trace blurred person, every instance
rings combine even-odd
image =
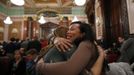
[[[48,42],[46,38],[42,39],[44,38],[40,39],[41,47],[42,48],[46,47],[48,44]]]
[[[120,49],[125,40],[125,38],[121,36],[119,36],[118,39],[118,44],[117,42],[118,49]]]
[[[4,49],[5,49],[6,55],[8,56],[12,59],[14,55],[13,55],[15,51],[17,48],[16,44],[15,43],[15,38],[10,38],[10,40],[7,44]]]
[[[41,44],[37,36],[33,37],[33,38],[28,44],[28,50],[33,49],[37,50],[37,52],[40,52],[41,48]]]
[[[28,49],[28,44],[30,40],[31,39],[27,38],[21,43],[21,48],[24,48],[25,51],[29,50]]]
[[[25,53],[25,49],[24,48],[20,48],[19,50],[23,57],[24,56],[27,55]]]
[[[15,40],[16,50],[19,50],[21,47],[21,42],[19,38],[16,38]]]
[[[134,59],[133,60],[134,56],[134,38],[127,38],[129,39],[125,40],[120,49],[121,54],[118,60],[118,62],[125,62],[131,64],[133,63]]]
[[[34,49],[29,49],[31,50],[27,51],[26,56],[27,54],[27,60],[26,67],[27,75],[36,75],[35,68],[36,61],[37,55],[38,54],[36,50]]]
[[[18,50],[17,49],[14,53],[14,59],[15,60],[11,61],[12,66],[11,64],[11,75],[26,75],[26,63],[23,57],[22,56],[21,52]]]
[[[65,61],[70,58],[70,57],[74,51],[75,51],[76,47],[71,47],[73,48],[69,50],[71,51],[65,52],[59,52],[59,49],[53,45],[53,47],[49,48],[47,53],[45,54],[44,58],[45,62],[50,62],[48,63],[52,62],[50,63],[54,62]],[[68,29],[67,27],[60,27],[62,26],[58,27],[53,31],[54,36],[59,37],[67,38],[66,37],[66,33]],[[48,44],[51,45],[53,44]],[[75,45],[74,44],[74,46],[75,46]],[[41,50],[41,52],[42,52],[42,51]]]

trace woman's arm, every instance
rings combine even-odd
[[[102,71],[103,63],[105,57],[105,53],[103,49],[99,46],[96,47],[98,47],[99,55],[98,59],[97,60],[91,69],[92,74],[95,75],[101,75]]]
[[[49,63],[51,64],[47,63],[41,62],[41,60],[38,62],[37,67],[37,71],[43,74],[44,75],[78,75],[86,66],[90,61],[92,54],[92,50],[93,50],[90,43],[86,42],[84,42],[80,43],[80,44],[76,51],[68,61],[64,62],[54,63]]]

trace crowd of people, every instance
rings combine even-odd
[[[0,67],[1,71],[0,74],[5,75],[32,75],[29,73],[30,67],[35,63],[31,62],[34,61],[34,60],[40,51],[42,47],[43,49],[46,45],[47,47],[48,41],[45,39],[41,39],[40,41],[37,37],[33,37],[33,39],[29,40],[31,39],[28,39],[21,41],[20,40],[15,38],[11,38],[9,42],[4,42],[0,44],[0,63],[1,69]],[[33,75],[35,73],[31,74]]]

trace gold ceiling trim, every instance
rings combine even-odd
[[[37,15],[38,15],[46,11],[49,11],[57,13],[58,14],[59,13],[61,13],[53,8],[44,8],[42,9],[38,11],[37,10]]]

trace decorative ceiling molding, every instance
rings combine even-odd
[[[52,8],[46,7],[48,8],[41,9],[41,10],[37,12],[37,15],[46,11],[50,11],[58,13],[60,12]]]
[[[25,5],[24,6],[20,6],[24,8],[24,14],[35,14],[39,11],[43,9],[45,9],[49,7],[50,8],[52,9],[50,10],[56,10],[56,12],[58,12],[60,14],[71,14],[72,12],[72,7],[78,7],[72,2],[75,0],[25,0]],[[5,4],[7,0],[0,0],[0,4],[1,2],[0,6],[2,4],[6,6],[7,8],[7,5]],[[9,8],[15,7],[19,7],[17,6],[16,6],[12,4],[11,3],[11,7]]]
[[[5,14],[0,12],[0,19],[5,19],[6,15]]]
[[[25,0],[25,5],[23,6],[27,7],[34,8],[36,7],[36,4],[34,0]]]
[[[71,5],[73,4],[73,1],[69,1],[65,3],[65,5],[64,3],[62,7],[66,7]],[[71,7],[72,7],[73,6],[71,6]]]
[[[60,6],[56,3],[51,3],[47,4],[46,2],[46,4],[42,4],[38,3],[37,5],[36,3],[36,8],[40,8],[47,7],[58,7]]]

